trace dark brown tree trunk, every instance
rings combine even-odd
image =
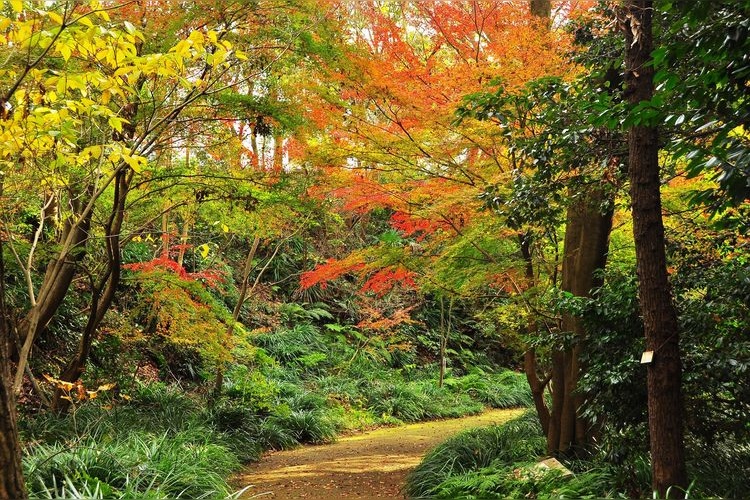
[[[544,392],[549,380],[542,380],[537,373],[537,366],[536,352],[533,348],[529,348],[524,355],[524,371],[531,390],[532,398],[540,423],[543,432],[546,436],[549,432],[550,412],[546,404],[544,397]]]
[[[685,463],[683,408],[681,389],[681,366],[678,322],[667,274],[664,231],[660,195],[660,180],[658,158],[659,149],[657,127],[646,125],[631,126],[628,134],[630,187],[641,314],[643,318],[647,349],[653,351],[653,361],[649,363],[647,376],[650,447],[652,463],[652,485],[660,498],[684,496],[684,490],[688,484]],[[620,20],[625,33],[626,94],[629,104],[652,100],[654,68],[649,63],[653,45],[652,27],[653,5],[652,0],[628,0],[620,12]]]
[[[12,345],[14,344],[10,320],[5,302],[5,275],[2,238],[0,236],[0,498],[6,499],[27,498],[22,473],[20,442],[16,424],[15,409],[15,401],[12,386],[10,355]],[[2,192],[2,184],[0,184],[0,196]]]
[[[563,315],[561,327],[563,331],[572,334],[574,338],[573,344],[551,353],[552,367],[550,377],[551,406],[548,416],[543,413],[547,408],[543,401],[543,393],[534,397],[538,413],[543,405],[540,421],[546,429],[548,454],[557,455],[581,454],[590,443],[590,429],[588,423],[579,416],[578,412],[585,399],[583,395],[577,392],[577,386],[582,370],[579,360],[580,352],[585,342],[585,332],[580,320],[570,315]],[[601,210],[606,194],[602,187],[588,187],[580,196],[580,200],[568,207],[565,234],[561,289],[576,296],[583,297],[589,296],[591,289],[602,284],[596,273],[605,267],[612,222],[612,209]],[[551,11],[551,0],[530,0],[531,15],[550,21]],[[534,395],[534,390],[539,391],[540,380],[531,366],[524,366]],[[535,364],[535,352],[526,352],[525,365]]]

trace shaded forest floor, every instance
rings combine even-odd
[[[261,497],[285,499],[304,498],[308,499],[391,498],[404,497],[401,491],[407,475],[430,449],[456,433],[468,428],[502,423],[521,414],[524,410],[492,410],[479,415],[454,419],[419,423],[396,427],[382,428],[341,438],[333,444],[301,447],[293,450],[269,453],[258,463],[250,466],[234,479],[235,485],[239,488],[250,485],[243,498]]]

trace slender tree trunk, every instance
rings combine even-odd
[[[258,135],[257,128],[257,124],[254,124],[251,128],[251,146],[253,153],[251,164],[254,169],[258,169],[261,164],[261,155],[259,149]]]
[[[524,371],[530,387],[533,401],[540,423],[543,432],[545,436],[549,433],[550,417],[550,411],[546,404],[544,397],[544,392],[549,380],[542,380],[537,373],[537,365],[536,352],[533,348],[529,348],[524,355]]]
[[[274,173],[279,174],[283,170],[284,150],[283,146],[284,144],[284,137],[280,134],[275,134],[273,137],[274,141],[273,164],[273,169]]]
[[[551,418],[550,411],[547,405],[544,397],[544,393],[550,381],[551,376],[544,380],[541,379],[538,374],[538,363],[535,349],[530,346],[524,355],[524,370],[531,392],[536,411],[544,434],[548,436]],[[535,279],[531,243],[529,234],[519,234],[519,240],[521,252],[525,265],[526,290],[534,286]],[[536,329],[536,322],[530,316],[526,329],[529,334],[533,333]]]
[[[63,249],[56,259],[52,260],[47,266],[44,277],[34,304],[15,329],[19,332],[22,345],[18,349],[14,344],[17,360],[17,365],[13,387],[15,393],[20,393],[23,377],[33,344],[37,336],[47,325],[59,308],[68,292],[73,279],[79,262],[84,256],[90,228],[92,212],[85,213],[82,218],[77,215],[81,207],[79,202],[74,213],[66,222],[65,228],[58,241],[68,250]],[[86,194],[91,195],[93,191],[93,185],[88,190]]]
[[[249,293],[255,285],[251,288],[249,284],[249,276],[253,268],[253,261],[260,243],[260,236],[256,235],[244,263],[242,276],[242,280],[239,292],[239,296],[232,313],[232,322],[228,325],[222,341],[222,347],[226,349],[233,333],[234,329],[234,325],[238,320],[243,306],[247,299]],[[224,362],[220,360],[217,365],[213,395],[214,399],[218,399],[222,391],[224,376]]]
[[[630,187],[641,314],[643,318],[647,349],[654,352],[653,361],[647,366],[648,407],[653,489],[662,497],[682,497],[688,484],[685,462],[683,408],[681,389],[681,365],[678,322],[666,269],[665,243],[660,194],[658,130],[655,126],[639,125],[630,127],[628,138]],[[649,62],[653,46],[652,26],[653,0],[628,0],[620,13],[620,20],[625,33],[626,94],[629,104],[652,100],[654,68]]]
[[[447,347],[448,339],[450,334],[453,302],[453,298],[451,298],[446,316],[444,304],[444,299],[441,295],[440,300],[440,310],[441,316],[439,357],[440,355],[440,365],[438,387],[443,387],[447,365]]]
[[[189,236],[190,219],[186,216],[183,220],[183,224],[180,237],[180,244],[177,258],[177,262],[178,266],[183,267],[187,244]]]
[[[162,235],[161,236],[162,243],[161,254],[162,258],[169,258],[170,246],[170,237],[169,228],[170,210],[166,209],[162,215],[161,228]]]
[[[104,229],[107,255],[107,262],[106,267],[98,283],[92,283],[92,293],[89,317],[83,333],[76,353],[62,372],[59,379],[68,382],[75,382],[83,373],[98,329],[113,301],[121,276],[121,231],[125,213],[125,206],[132,178],[135,173],[131,170],[119,172],[115,182],[114,205]],[[52,409],[62,413],[68,409],[69,401],[62,399],[63,394],[61,390],[56,389],[52,402]]]

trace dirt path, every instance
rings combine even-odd
[[[327,500],[347,499],[404,498],[400,491],[409,471],[416,466],[427,451],[447,438],[463,429],[500,423],[521,414],[523,410],[491,410],[480,415],[448,420],[428,422],[375,430],[342,438],[330,445],[307,446],[293,450],[270,453],[258,463],[252,465],[237,478],[236,483],[241,487],[250,485],[243,498],[258,496],[262,498],[293,499],[301,498]]]

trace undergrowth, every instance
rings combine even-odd
[[[652,496],[650,485],[651,476],[650,463],[647,456],[634,456],[626,463],[615,464],[607,461],[601,453],[588,460],[562,461],[568,471],[540,466],[539,462],[547,448],[535,412],[529,411],[519,418],[500,425],[469,430],[452,437],[431,451],[408,477],[405,492],[411,498],[475,499],[534,498],[562,499],[567,498],[640,498]],[[750,469],[750,450],[745,446],[728,447],[718,444],[711,449],[691,449],[689,466],[692,483],[686,494],[688,498],[739,498],[746,495],[747,473]]]
[[[157,382],[122,385],[127,397],[107,396],[75,406],[69,415],[62,417],[46,413],[25,416],[20,423],[26,444],[24,466],[31,498],[225,498],[232,494],[226,480],[242,463],[258,460],[265,449],[283,450],[307,443],[332,442],[340,432],[380,425],[477,414],[487,406],[502,408],[530,405],[530,396],[523,376],[512,372],[475,368],[463,374],[449,372],[443,387],[437,387],[437,365],[404,365],[403,359],[413,359],[408,353],[395,354],[383,343],[361,348],[341,336],[334,336],[307,322],[293,327],[247,337],[254,350],[225,373],[222,397],[210,402],[200,385],[189,392],[179,386]]]

